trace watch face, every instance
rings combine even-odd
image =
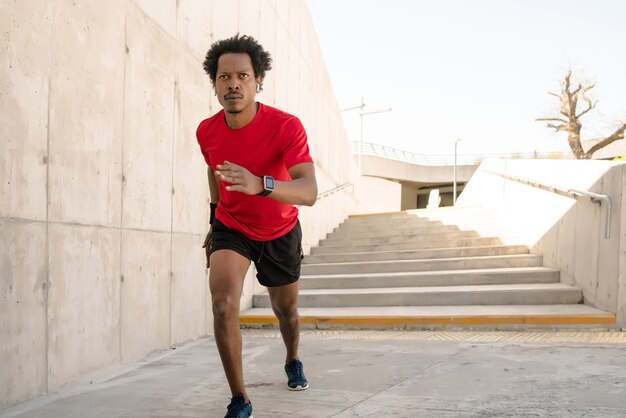
[[[265,189],[268,190],[274,190],[274,181],[273,177],[269,176],[266,176],[265,179]]]

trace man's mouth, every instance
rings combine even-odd
[[[242,95],[234,94],[229,94],[231,95],[226,95],[225,98],[227,100],[232,100],[244,98],[243,97]]]

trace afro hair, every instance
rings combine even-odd
[[[254,72],[255,77],[260,77],[263,81],[266,71],[271,70],[271,66],[272,60],[270,54],[251,36],[237,34],[230,38],[218,41],[212,44],[206,56],[203,66],[204,70],[209,76],[213,86],[215,86],[217,71],[218,61],[221,55],[228,53],[245,53],[250,56]]]

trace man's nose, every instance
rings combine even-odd
[[[239,80],[235,79],[231,79],[228,84],[228,89],[231,90],[236,90],[240,89],[240,85]]]

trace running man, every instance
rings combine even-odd
[[[210,227],[203,246],[206,250],[214,323],[215,339],[232,396],[226,417],[252,417],[252,406],[244,385],[242,361],[242,341],[239,322],[240,297],[245,276],[252,261],[255,265],[259,282],[267,288],[286,348],[285,371],[288,379],[287,388],[291,390],[305,390],[309,387],[298,353],[299,336],[298,295],[298,282],[302,257],[302,234],[295,205],[313,206],[317,197],[317,186],[313,161],[310,155],[305,131],[299,119],[289,114],[256,101],[256,94],[261,91],[265,75],[271,68],[271,56],[252,36],[236,36],[213,43],[204,60],[204,68],[209,76],[222,109],[216,114],[201,122],[197,130],[197,139],[207,164],[211,204]]]

